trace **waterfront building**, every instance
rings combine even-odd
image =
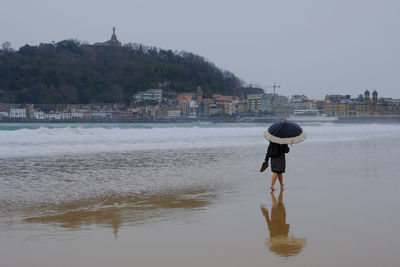
[[[207,117],[209,114],[209,104],[207,102],[201,101],[198,104],[198,108],[199,116],[202,117]]]
[[[304,95],[292,95],[291,100],[290,98],[290,103],[298,103],[307,102],[309,101],[308,97],[303,94]]]
[[[222,115],[222,110],[220,106],[216,104],[210,104],[209,107],[209,114],[210,116],[215,115]]]
[[[224,115],[231,115],[235,113],[236,112],[235,107],[235,106],[239,101],[237,97],[235,96],[231,96],[217,95],[215,99],[214,100],[215,104],[219,105],[221,108],[223,116]]]
[[[122,111],[116,111],[112,112],[112,119],[133,119],[133,112],[129,111],[125,111],[121,110]]]
[[[324,106],[326,101],[322,100],[312,100],[308,99],[308,97],[303,94],[304,95],[293,95],[290,100],[290,104],[292,109],[292,114],[294,115],[298,115],[302,114],[307,116],[311,114],[323,114]],[[335,113],[337,107],[328,107],[327,105],[327,109],[335,109]]]
[[[276,94],[249,94],[248,96],[247,94],[248,107],[248,111],[251,112],[257,113],[258,112],[263,112],[267,111],[270,112],[274,110],[277,106],[283,105],[287,105],[289,102],[287,97],[285,96],[280,95]]]
[[[303,110],[293,110],[293,115],[296,116],[317,116],[321,115],[321,111],[316,109],[307,109]]]
[[[339,95],[335,94],[337,95],[326,95],[325,99],[323,99],[327,102],[340,102],[342,100],[350,100],[351,96],[349,95]]]
[[[221,102],[226,102],[224,103],[228,102],[232,103],[233,102],[237,102],[237,97],[231,96],[220,95],[216,95],[215,99],[214,100],[216,104],[220,103]]]
[[[70,120],[71,118],[71,112],[65,111],[61,111],[60,114],[60,119],[63,120]]]
[[[183,101],[189,101],[194,100],[194,99],[196,95],[197,94],[191,93],[182,93],[178,95],[177,98],[178,102]]]
[[[235,113],[242,114],[247,113],[248,109],[247,105],[247,101],[245,100],[243,100],[239,102],[235,105]]]
[[[318,110],[323,111],[324,109],[325,101],[323,100],[309,100],[306,104],[305,109],[310,110]]]
[[[369,90],[364,91],[364,96],[359,96],[355,99],[351,99],[348,97],[341,98],[335,97],[333,98],[328,96],[324,99],[330,99],[324,106],[324,110],[327,115],[336,116],[362,116],[385,115],[396,115],[396,108],[395,104],[391,103],[382,98],[379,100],[377,91],[373,92],[371,97]]]
[[[386,103],[378,103],[375,108],[373,116],[374,115],[397,115],[398,113],[394,104]]]
[[[261,110],[259,111],[263,112],[268,111],[266,112],[271,112],[273,109],[272,100],[271,96],[267,95],[263,95],[261,98]]]
[[[158,105],[154,106],[146,106],[146,112],[147,118],[151,118],[158,119],[160,118],[160,106]]]
[[[127,110],[131,112],[132,112],[133,119],[134,118],[142,118],[144,113],[146,112],[145,107],[128,107]]]
[[[200,101],[198,101],[198,113],[200,117],[205,117],[209,116],[209,106],[212,104],[214,104],[214,100],[210,98],[206,98],[208,99],[203,99]]]
[[[302,95],[293,95],[290,100],[290,104],[291,104],[293,110],[303,110],[308,109],[307,106],[307,102],[308,104],[309,100],[304,94]]]
[[[33,113],[33,118],[39,120],[44,120],[45,118],[45,113],[42,111],[35,110]]]
[[[162,102],[162,89],[150,89],[134,94],[133,98],[135,103],[150,101],[157,101],[158,103]]]
[[[324,105],[324,113],[331,116],[346,116],[348,113],[348,104],[345,102],[329,102]]]
[[[106,117],[106,112],[102,111],[101,111],[96,110],[92,111],[92,118],[95,119],[105,119]]]
[[[195,110],[197,115],[198,104],[193,100],[197,100],[195,99],[198,98],[198,94],[190,93],[182,93],[177,96],[178,105],[180,112],[181,110],[181,115],[192,116],[194,116],[194,112]]]
[[[26,109],[15,108],[11,108],[9,111],[9,117],[12,118],[27,118],[27,113]]]
[[[194,101],[190,101],[189,104],[189,118],[197,118],[198,110],[198,103]]]
[[[190,101],[179,101],[178,104],[178,106],[180,110],[182,115],[189,115]]]
[[[391,99],[391,101],[390,102],[398,107],[400,107],[400,99]]]
[[[8,117],[9,115],[9,109],[2,107],[0,107],[0,117]]]
[[[230,102],[227,102],[223,103],[223,113],[224,115],[228,115],[230,116],[235,113],[235,104],[234,104]]]
[[[287,103],[288,104],[285,104],[277,105],[274,110],[276,116],[282,118],[286,118],[290,115],[292,114],[292,109],[291,105]]]
[[[95,110],[93,111],[92,112],[92,118],[95,119],[103,119],[110,118],[112,113],[112,111]]]
[[[72,111],[71,114],[71,119],[83,119],[84,117],[84,112],[82,111],[77,110],[79,111]]]
[[[44,119],[47,120],[59,120],[61,119],[60,114],[61,113],[55,112],[51,112],[49,113],[45,113],[44,115]]]
[[[83,119],[88,120],[92,119],[92,114],[91,110],[85,110],[83,113]]]
[[[285,96],[277,94],[270,93],[265,95],[270,98],[273,108],[278,106],[281,105],[285,105],[289,104],[289,100],[287,96]]]
[[[178,109],[170,109],[172,110],[168,110],[167,114],[167,118],[173,119],[176,118],[180,118],[181,116],[181,111]]]
[[[249,112],[253,112],[256,113],[261,111],[262,106],[261,99],[263,95],[264,94],[249,94],[248,96],[247,94],[248,110]]]

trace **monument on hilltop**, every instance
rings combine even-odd
[[[121,47],[121,43],[117,38],[115,32],[115,27],[113,27],[113,33],[110,40],[107,41],[102,43],[95,43],[94,46],[104,46],[117,47]]]

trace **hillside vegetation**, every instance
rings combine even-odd
[[[66,40],[57,43],[43,44],[36,46],[25,45],[17,51],[5,50],[0,50],[0,102],[17,103],[39,103],[43,104],[76,103],[110,103],[123,102],[128,103],[135,92],[151,88],[162,88],[166,94],[171,96],[183,92],[194,92],[199,85],[203,90],[205,98],[215,93],[230,95],[243,95],[242,83],[234,74],[220,69],[200,56],[185,52],[176,52],[132,44],[124,45],[124,47],[99,47],[87,45],[81,45],[77,40]]]

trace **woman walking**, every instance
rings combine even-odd
[[[271,169],[273,173],[270,189],[274,192],[274,184],[278,178],[282,189],[283,189],[283,174],[285,170],[286,165],[285,154],[289,152],[288,144],[295,144],[304,141],[307,136],[306,134],[300,126],[293,122],[286,121],[277,122],[270,126],[264,133],[264,137],[269,141],[270,141],[265,159],[265,161],[262,166],[260,172],[263,172],[268,166],[268,161],[271,157]]]
[[[279,144],[271,142],[270,141],[268,148],[267,153],[265,157],[265,161],[263,165],[268,164],[269,158],[271,158],[271,170],[273,174],[270,187],[271,191],[275,191],[274,186],[275,183],[278,178],[282,191],[284,186],[283,181],[283,173],[285,173],[286,163],[285,154],[289,152],[289,148],[287,144]]]

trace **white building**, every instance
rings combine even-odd
[[[34,117],[34,119],[38,119],[40,120],[45,119],[45,113],[42,111],[34,111],[33,115]]]
[[[48,120],[60,120],[61,118],[60,113],[54,112],[50,112],[52,113],[45,113],[45,119]]]
[[[174,110],[168,110],[167,117],[168,118],[179,118],[181,115],[181,111],[178,109]]]
[[[194,101],[190,101],[189,106],[189,118],[197,118],[198,110],[198,104]]]
[[[14,109],[14,108],[9,110],[9,117],[12,118],[27,118],[27,113],[26,109]]]
[[[162,100],[162,89],[148,89],[148,90],[136,93],[133,97],[136,103],[137,102],[154,101],[161,102]]]
[[[70,120],[71,118],[71,112],[70,112],[62,111],[64,112],[60,112],[60,119],[65,120]]]
[[[310,100],[306,97],[308,96],[305,96],[304,94],[302,95],[293,95],[290,100],[290,103],[296,103],[307,102]]]
[[[261,97],[261,107],[260,111],[264,112],[266,111],[271,112],[273,108],[272,105],[272,101],[270,100],[272,100],[270,96],[265,95]]]
[[[139,118],[143,116],[144,110],[141,108],[128,108],[127,110],[133,113],[133,117],[135,118]]]
[[[146,113],[148,117],[153,118],[159,118],[160,114],[160,108],[157,104],[157,106],[146,106]]]
[[[84,112],[80,111],[74,111],[72,112],[71,113],[71,119],[83,119],[84,117]]]
[[[0,117],[8,117],[9,116],[9,112],[7,111],[0,111]]]
[[[92,118],[99,119],[111,118],[112,116],[112,111],[105,111],[97,110],[92,112]]]

